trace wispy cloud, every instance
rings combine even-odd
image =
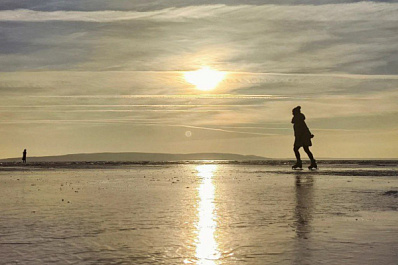
[[[224,5],[190,6],[182,8],[168,8],[160,10],[143,12],[131,11],[95,11],[91,12],[63,11],[46,12],[27,10],[0,10],[0,21],[5,22],[2,26],[2,39],[0,43],[0,68],[5,71],[34,69],[39,70],[51,69],[65,70],[192,70],[205,64],[227,71],[268,73],[349,74],[363,74],[352,78],[369,78],[365,75],[397,74],[396,45],[398,40],[396,35],[398,3],[377,3],[370,1],[348,4],[284,6],[276,5],[244,5],[228,6]]]
[[[398,20],[396,13],[398,9],[397,5],[392,3],[384,3],[360,2],[349,4],[334,4],[314,6],[314,5],[287,6],[273,5],[238,5],[234,6],[218,5],[191,6],[178,8],[167,8],[162,10],[142,12],[132,11],[56,11],[50,12],[36,11],[24,9],[0,11],[0,21],[17,21],[34,22],[57,21],[103,22],[113,22],[129,20],[179,21],[183,19],[194,19],[239,14],[240,16],[245,15],[253,19],[260,18],[263,20],[275,20],[324,21],[349,21],[372,20],[394,21]]]
[[[79,11],[60,11],[48,12],[28,10],[25,9],[0,11],[0,21],[17,21],[34,22],[57,21],[68,21],[91,22],[101,22],[101,23],[122,21],[129,20],[173,20],[203,18],[216,15],[223,11],[224,5],[214,5],[210,6],[202,6],[178,8],[167,8],[162,10],[145,12],[129,11],[93,11],[89,12]]]

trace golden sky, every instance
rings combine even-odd
[[[293,132],[291,124],[291,109],[300,105],[311,130],[315,136],[313,150],[316,157],[331,158],[398,158],[398,88],[398,59],[397,55],[398,3],[386,1],[287,1],[281,6],[278,1],[201,1],[98,1],[11,1],[5,0],[0,3],[0,136],[0,158],[19,156],[25,147],[31,156],[89,152],[160,152],[175,153],[220,152],[258,155],[273,158],[292,158]]]

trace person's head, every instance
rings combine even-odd
[[[301,113],[301,106],[298,106],[294,108],[293,109],[292,111],[293,115],[297,115],[297,114]]]

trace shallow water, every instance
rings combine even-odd
[[[177,165],[130,166],[108,169],[46,169],[30,171],[0,171],[0,264],[7,264],[252,264],[398,264],[398,223],[397,200],[398,181],[394,168],[383,169],[388,174],[376,174],[381,169],[369,167],[358,176],[350,174],[358,169],[342,167],[338,171],[334,171],[335,166],[317,171],[291,171],[281,166],[259,165],[193,165]]]

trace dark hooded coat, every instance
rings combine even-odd
[[[304,114],[300,113],[296,113],[293,117],[292,121],[294,130],[295,139],[294,146],[297,147],[308,146],[312,146],[312,142],[311,141],[312,135],[310,131],[305,122],[305,118]]]

